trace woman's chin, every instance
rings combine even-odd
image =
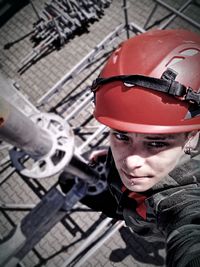
[[[148,183],[147,179],[149,178],[141,178],[143,179],[139,179],[135,181],[134,181],[135,179],[128,180],[126,179],[122,179],[122,181],[126,188],[130,190],[130,191],[137,192],[143,192],[149,190],[153,185],[149,183]]]

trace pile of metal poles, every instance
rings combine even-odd
[[[20,67],[19,72],[23,72],[24,69],[28,68],[31,64],[39,59],[43,55],[47,53],[52,49],[58,48],[62,47],[65,43],[77,33],[80,33],[85,31],[89,25],[91,23],[99,19],[104,13],[104,9],[108,7],[112,0],[52,0],[45,3],[44,9],[42,10],[38,20],[34,25],[34,31],[30,39],[35,43],[35,47],[33,48],[32,52],[27,55],[20,63]]]

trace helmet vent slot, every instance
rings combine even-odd
[[[181,61],[185,59],[182,57],[174,57],[174,59],[173,57],[167,65],[167,67],[171,67],[171,66],[176,64]]]
[[[195,49],[187,49],[185,50],[184,50],[181,52],[179,53],[183,56],[193,56],[199,53],[199,50]]]

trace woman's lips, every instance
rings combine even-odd
[[[132,180],[139,179],[137,180],[142,179],[144,179],[154,177],[149,175],[143,175],[145,176],[141,175],[131,175],[122,170],[123,174],[129,179]]]

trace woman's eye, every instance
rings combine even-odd
[[[129,137],[127,135],[119,133],[113,133],[113,134],[117,140],[124,141],[129,141]]]
[[[156,142],[152,142],[148,143],[148,147],[153,148],[163,148],[169,146],[169,144],[165,142],[160,142],[154,141]]]

